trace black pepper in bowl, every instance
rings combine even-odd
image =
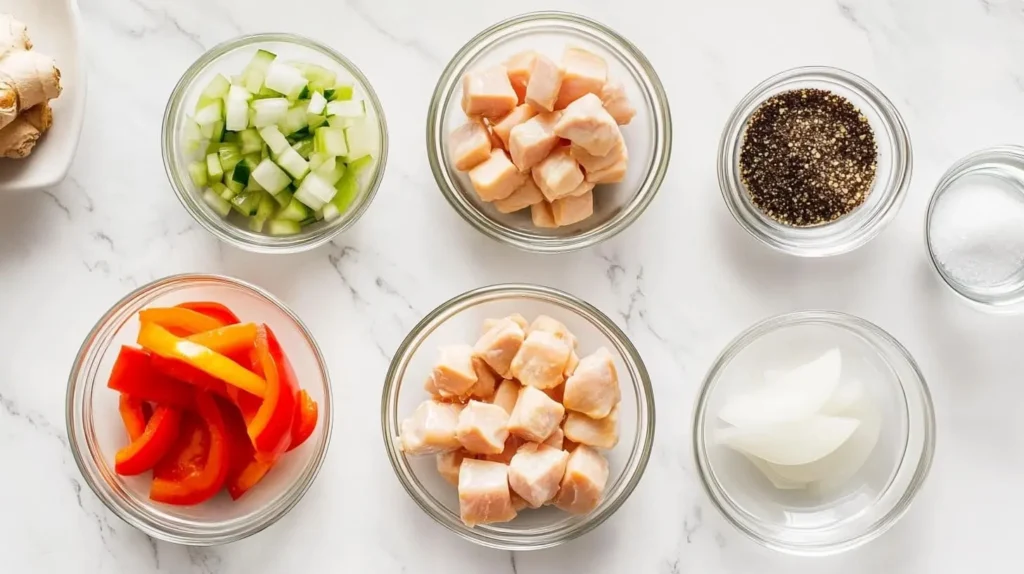
[[[752,202],[765,215],[782,224],[797,227],[808,227],[830,223],[848,214],[865,201],[872,188],[876,174],[878,153],[874,133],[866,117],[846,98],[827,90],[817,89],[799,89],[779,93],[762,102],[748,120],[740,154],[740,175]]]

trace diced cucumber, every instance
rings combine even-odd
[[[348,156],[348,149],[345,132],[342,128],[322,127],[316,130],[314,141],[315,152],[334,157]]]
[[[224,172],[231,172],[239,162],[243,159],[237,144],[223,143],[218,145],[218,154],[221,166]]]
[[[273,236],[281,236],[297,234],[301,231],[301,227],[299,223],[294,221],[275,219],[268,221],[268,233]]]
[[[312,131],[315,131],[315,129],[320,127],[327,123],[328,119],[324,116],[320,115],[311,115],[307,114],[307,128]]]
[[[223,178],[224,170],[220,162],[218,153],[210,153],[206,159],[207,173],[208,177],[207,182],[218,182]]]
[[[280,93],[263,86],[258,92],[254,94],[254,98],[257,99],[274,98],[283,97]]]
[[[225,124],[222,120],[214,123],[212,127],[212,132],[209,140],[213,143],[218,143],[223,141],[225,133]]]
[[[260,192],[252,192],[244,191],[231,199],[231,204],[233,209],[242,215],[247,217],[255,215],[261,199]]]
[[[230,80],[221,74],[219,74],[212,78],[211,80],[204,89],[201,96],[212,100],[225,97],[231,87]]]
[[[225,178],[224,185],[236,195],[244,190],[246,184],[241,183],[236,181],[232,178]],[[233,176],[234,172],[233,171],[232,176]]]
[[[299,188],[294,194],[294,200],[312,209],[319,209],[323,207],[324,203],[322,200],[307,189]]]
[[[335,220],[340,217],[341,213],[333,203],[329,203],[324,206],[322,212],[324,220],[330,222]]]
[[[309,83],[310,90],[322,92],[334,86],[337,80],[337,76],[336,72],[315,64],[304,64],[298,66]]]
[[[205,161],[198,161],[190,164],[188,168],[189,174],[194,184],[199,187],[206,187],[208,183],[208,175],[206,163]]]
[[[293,198],[293,193],[287,188],[279,193],[273,196],[279,207],[283,208],[289,205]]]
[[[271,194],[275,196],[291,184],[291,180],[285,172],[273,162],[268,159],[263,159],[252,173],[252,178],[256,180],[261,186]]]
[[[184,127],[183,144],[186,154],[192,155],[198,152],[202,147],[204,138],[199,125],[192,118],[186,118]]]
[[[252,128],[239,132],[238,139],[240,145],[240,152],[243,154],[259,153],[262,149],[263,141],[258,130]]]
[[[222,137],[222,142],[229,143],[238,143],[239,139],[239,134],[236,132],[230,132],[226,130],[223,139]]]
[[[308,159],[310,166],[310,171],[317,171],[330,157],[325,155],[314,152]]]
[[[251,168],[247,162],[244,161],[237,164],[234,169],[231,176],[231,180],[239,184],[244,188],[248,183],[251,172]]]
[[[335,94],[335,90],[333,88],[324,90],[323,94],[325,98],[329,101],[333,99]]]
[[[314,151],[314,147],[312,138],[306,138],[298,141],[291,146],[303,158],[308,160],[308,159]]]
[[[236,193],[229,189],[222,183],[217,182],[210,185],[210,189],[219,196],[223,199],[228,200],[234,197]]]
[[[360,191],[357,176],[349,168],[335,186],[336,193],[331,202],[341,213],[345,213],[354,200],[358,197]]]
[[[287,136],[289,140],[293,145],[301,140],[309,138],[311,134],[310,134],[308,126],[307,126]]]
[[[340,117],[341,116],[334,116],[329,118],[328,119],[328,124],[330,127],[341,128],[343,129],[349,127],[362,120],[360,119]]]
[[[269,67],[276,58],[274,53],[264,50],[258,50],[248,65],[247,65],[242,74],[244,87],[252,93],[258,93],[263,88],[266,74]]]
[[[264,192],[260,194],[260,202],[256,214],[250,218],[248,228],[252,231],[257,232],[261,232],[265,223],[273,214],[278,207],[272,196]]]
[[[269,98],[267,99],[256,100],[252,102],[252,109],[255,113],[252,122],[253,127],[260,129],[269,126],[278,124],[286,119],[289,109],[289,103],[287,99],[283,98]]]
[[[263,159],[261,155],[257,153],[252,153],[244,156],[245,161],[249,163],[250,170],[254,170]]]
[[[223,218],[227,216],[231,209],[231,204],[227,201],[223,199],[211,189],[206,189],[203,195],[204,202],[219,215]]]
[[[244,130],[248,127],[249,119],[249,106],[253,95],[244,88],[232,85],[225,100],[225,126],[227,130],[236,132]]]
[[[314,92],[311,97],[309,105],[307,108],[307,114],[310,115],[319,116],[324,113],[328,102],[326,98],[319,92]]]
[[[285,116],[277,123],[283,135],[288,136],[308,126],[308,121],[305,106],[296,105],[289,109]]]
[[[318,209],[331,200],[337,192],[332,183],[326,182],[323,178],[316,174],[309,174],[302,182],[294,196],[308,206],[314,209]],[[314,198],[309,201],[306,200],[310,198]]]
[[[316,171],[317,175],[323,179],[327,184],[334,186],[343,177],[347,170],[346,166],[340,159],[332,158],[334,163],[333,168],[329,168],[328,164],[321,166],[319,170]]]
[[[278,61],[272,61],[268,67],[264,84],[269,88],[279,92],[289,99],[294,100],[298,98],[308,82],[299,70],[292,66]]]
[[[329,102],[326,108],[327,112],[327,116],[339,116],[345,118],[362,118],[366,116],[366,110],[365,101],[361,100],[346,100],[344,101],[335,101]]]
[[[285,137],[276,125],[271,125],[260,130],[260,135],[263,140],[269,146],[270,152],[276,156],[284,152],[290,145]]]
[[[293,179],[298,180],[306,176],[309,170],[309,164],[297,151],[289,147],[278,156],[276,163],[290,175]]]
[[[201,127],[213,124],[223,119],[223,104],[222,100],[214,100],[197,111],[194,119]]]
[[[252,177],[250,172],[250,178],[247,186],[244,191],[255,192],[259,192],[266,191],[261,184]]]
[[[370,122],[364,121],[345,128],[346,140],[348,147],[347,157],[349,161],[354,161],[368,155],[372,155],[376,153],[379,147],[379,136],[378,127]]]
[[[325,95],[329,101],[339,101],[352,100],[354,93],[354,86],[351,84],[339,84],[333,89],[333,93],[329,96]]]
[[[280,220],[284,220],[297,222],[305,219],[311,214],[311,210],[306,206],[295,198],[292,198],[288,205],[283,208],[276,214],[275,219]]]
[[[207,145],[204,152],[204,158],[211,153],[217,153],[221,144],[220,143],[211,141]]]
[[[367,155],[347,164],[347,169],[357,176],[365,169],[372,165],[373,161],[373,155]]]
[[[310,96],[310,91],[308,85],[303,87],[296,100],[308,100]]]

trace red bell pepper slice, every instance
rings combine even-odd
[[[211,392],[219,396],[228,397],[225,383],[190,365],[181,361],[170,359],[156,355],[152,355],[150,360],[154,369],[170,378],[196,387],[201,390]]]
[[[188,336],[188,340],[201,345],[221,354],[229,356],[239,354],[248,353],[254,345],[258,327],[253,322],[243,324],[235,324],[217,328]]]
[[[239,410],[232,405],[221,404],[228,432],[229,442],[231,447],[230,466],[225,486],[232,499],[237,500],[263,478],[273,465],[256,461],[254,448],[247,433],[246,423],[242,418]]]
[[[218,320],[225,325],[237,324],[241,322],[235,313],[232,312],[228,307],[216,302],[199,301],[197,302],[187,302],[176,305],[176,307],[192,310],[203,314]]]
[[[143,323],[137,337],[138,344],[153,353],[169,359],[175,359],[188,364],[228,384],[236,386],[253,394],[262,397],[266,391],[267,385],[263,378],[221,354],[213,351],[208,348],[188,340],[177,337],[162,327],[153,323]]]
[[[145,431],[149,416],[146,412],[148,405],[145,401],[131,396],[125,393],[121,393],[119,399],[119,412],[129,437],[130,441],[134,441],[141,437]]]
[[[111,372],[107,386],[113,389],[139,400],[186,409],[193,408],[195,391],[190,385],[170,378],[160,373],[152,366],[150,354],[143,350],[126,346],[122,346]]]
[[[257,372],[261,373],[266,381],[266,391],[258,411],[248,426],[248,433],[256,450],[256,459],[265,462],[274,462],[278,456],[287,450],[291,443],[291,430],[296,408],[296,394],[298,387],[295,374],[276,337],[268,326],[262,325],[258,328],[253,362]]]
[[[119,474],[126,476],[138,475],[151,469],[162,459],[177,439],[181,414],[181,410],[168,406],[158,406],[146,426],[144,432],[139,438],[117,452],[115,456],[115,471]]]
[[[179,479],[169,478],[155,473],[150,492],[150,498],[158,502],[177,505],[193,505],[201,503],[213,497],[224,485],[229,469],[229,449],[226,425],[220,409],[212,395],[204,392],[197,392],[196,397],[197,410],[207,429],[209,440],[205,463],[200,470],[187,474]]]
[[[260,398],[230,385],[226,387],[227,393],[232,402],[237,408],[246,424],[247,425],[252,422],[256,415],[262,402]]]
[[[153,323],[169,330],[173,329],[188,334],[193,334],[213,330],[226,325],[217,319],[196,311],[179,307],[170,307],[168,308],[148,308],[139,312],[139,319],[141,323]]]
[[[291,444],[288,450],[290,451],[302,445],[313,433],[316,427],[318,419],[318,405],[304,389],[299,391],[296,404],[296,414],[294,418],[292,430],[292,439]]]
[[[199,415],[191,411],[183,411],[177,439],[159,463],[154,467],[153,477],[169,481],[180,481],[188,476],[200,473],[206,464],[210,446],[209,430]]]

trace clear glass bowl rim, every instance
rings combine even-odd
[[[196,222],[219,239],[233,246],[256,253],[277,254],[296,253],[313,249],[327,243],[350,227],[367,211],[375,196],[383,179],[389,151],[388,131],[383,106],[369,81],[358,67],[346,57],[326,44],[301,35],[286,33],[259,33],[240,36],[217,45],[206,52],[185,71],[172,92],[165,109],[162,126],[161,149],[166,176],[181,204]],[[318,52],[334,60],[360,83],[366,94],[366,99],[373,107],[378,119],[380,134],[380,156],[363,197],[337,220],[326,225],[307,237],[258,235],[257,241],[243,234],[241,229],[222,219],[209,217],[202,208],[202,200],[190,191],[187,176],[176,169],[176,156],[180,151],[180,139],[173,128],[183,110],[185,95],[201,72],[229,52],[252,45],[271,42],[293,44]]]
[[[671,160],[672,144],[672,124],[669,100],[659,76],[643,52],[627,39],[600,22],[575,13],[560,11],[538,11],[526,13],[503,20],[487,28],[473,37],[453,56],[442,73],[433,92],[428,113],[426,139],[429,163],[437,185],[447,201],[467,223],[490,238],[526,251],[542,253],[562,253],[582,249],[602,242],[623,231],[639,218],[653,200],[663,183]],[[638,63],[646,98],[654,103],[652,128],[655,133],[654,159],[652,168],[641,184],[640,190],[617,216],[599,228],[579,235],[561,238],[549,238],[543,243],[519,236],[493,221],[464,199],[449,178],[442,157],[443,112],[460,80],[455,76],[466,60],[501,38],[502,33],[517,26],[545,20],[570,24],[594,31],[608,38],[612,47]]]
[[[577,538],[596,528],[615,513],[633,492],[644,474],[652,452],[655,430],[655,406],[653,388],[647,369],[639,353],[627,336],[612,320],[594,306],[561,290],[532,284],[497,284],[471,290],[444,302],[424,317],[410,332],[398,348],[391,362],[384,384],[381,406],[382,432],[386,450],[396,475],[406,491],[422,510],[438,523],[466,540],[486,547],[507,550],[536,550],[553,547]],[[637,396],[637,431],[630,458],[623,473],[622,486],[613,498],[606,499],[604,508],[566,530],[527,536],[507,535],[492,535],[480,529],[468,528],[458,521],[449,521],[447,508],[435,503],[410,475],[403,464],[403,456],[394,439],[398,432],[398,389],[409,362],[424,341],[437,327],[463,311],[479,304],[509,298],[534,299],[562,306],[589,321],[613,342],[635,381],[642,388],[642,396]]]
[[[929,474],[934,455],[936,426],[934,408],[930,392],[922,372],[910,353],[897,339],[876,324],[856,316],[836,311],[807,310],[782,314],[767,318],[747,328],[728,343],[712,364],[702,383],[695,402],[692,427],[692,448],[701,487],[719,513],[738,530],[762,546],[788,554],[804,556],[820,556],[837,554],[858,547],[884,534],[904,515]],[[914,382],[921,396],[924,440],[921,454],[905,491],[891,510],[863,534],[837,543],[813,545],[795,545],[764,537],[736,517],[727,502],[721,500],[710,483],[705,441],[704,424],[710,392],[722,371],[747,346],[761,337],[780,328],[808,322],[823,323],[841,326],[852,326],[869,331],[884,341],[905,360],[915,375]],[[904,451],[900,467],[906,466],[908,453]],[[903,389],[908,381],[900,379],[899,384]]]
[[[842,69],[826,66],[807,66],[789,69],[774,75],[759,83],[744,96],[733,110],[722,132],[718,155],[718,176],[720,189],[729,211],[742,228],[759,241],[779,251],[802,257],[823,257],[843,254],[863,246],[879,234],[898,213],[910,184],[913,168],[913,154],[909,132],[905,123],[895,106],[875,85],[860,76]],[[882,199],[874,212],[870,212],[862,225],[842,241],[818,238],[802,245],[782,240],[775,230],[765,225],[763,230],[753,223],[763,218],[754,206],[744,200],[746,193],[738,174],[738,168],[733,161],[734,151],[740,146],[747,116],[759,102],[781,85],[805,78],[812,79],[816,77],[825,77],[868,100],[879,112],[887,132],[893,134],[892,146],[895,151],[892,158],[892,169],[897,176],[893,185],[873,191],[882,194]],[[864,217],[856,212],[846,217]]]
[[[323,354],[305,324],[282,302],[264,289],[232,277],[210,274],[178,274],[159,279],[135,289],[115,303],[94,325],[79,349],[69,375],[66,395],[65,420],[70,450],[87,485],[109,510],[125,522],[151,537],[172,543],[193,546],[214,546],[242,540],[267,528],[288,513],[303,497],[317,477],[324,463],[329,447],[333,422],[333,396],[329,373]],[[324,404],[320,406],[322,440],[319,449],[313,454],[299,478],[276,503],[251,516],[248,520],[219,529],[205,529],[172,531],[158,520],[142,516],[110,489],[93,458],[88,445],[92,422],[83,417],[84,404],[80,402],[79,388],[89,382],[85,378],[94,362],[100,360],[107,349],[94,346],[100,338],[115,334],[124,323],[113,323],[123,312],[157,290],[208,282],[238,287],[266,300],[294,322],[314,353],[324,384]]]

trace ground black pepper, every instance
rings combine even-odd
[[[877,147],[873,131],[866,117],[846,98],[824,89],[800,89],[780,93],[765,100],[749,118],[740,153],[740,175],[751,199],[757,208],[769,217],[785,225],[804,227],[828,223],[843,217],[865,201],[873,185],[877,167]]]

